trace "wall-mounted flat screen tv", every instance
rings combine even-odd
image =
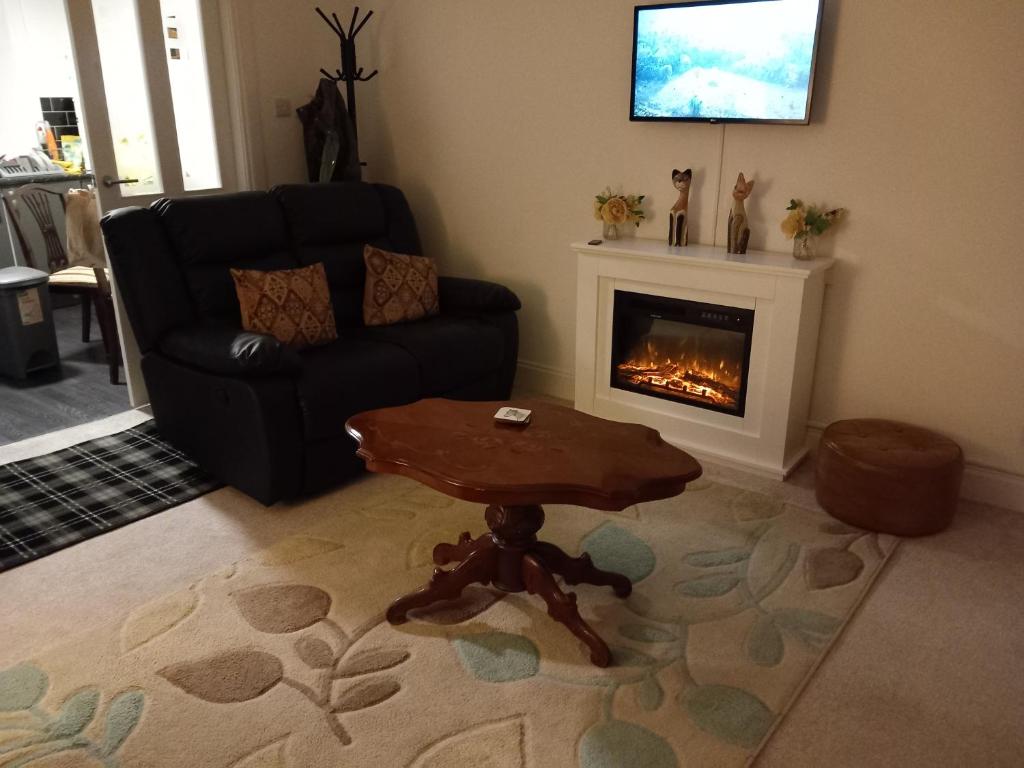
[[[758,122],[808,124],[823,0],[695,0],[691,1],[635,7],[630,120],[648,121]]]

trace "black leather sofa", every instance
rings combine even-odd
[[[424,397],[484,400],[509,398],[517,360],[519,299],[508,289],[495,283],[448,277],[439,279],[440,315],[415,322],[370,328],[362,324],[365,243],[399,253],[422,253],[414,219],[402,192],[385,184],[347,183],[279,186],[270,191],[159,200],[148,208],[125,208],[108,213],[101,221],[113,271],[141,354],[142,370],[157,426],[164,437],[215,476],[266,504],[324,490],[362,470],[353,441],[343,430],[347,417],[365,410],[408,403]],[[325,265],[340,339],[324,346],[297,351],[269,336],[243,332],[230,267],[267,270],[291,268],[320,262]]]

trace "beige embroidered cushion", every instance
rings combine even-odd
[[[323,263],[318,263],[303,268],[267,271],[230,269],[241,308],[242,326],[246,331],[269,334],[286,344],[299,348],[320,345],[337,339],[335,320]]]
[[[386,325],[416,320],[439,314],[438,279],[435,262],[432,258],[393,253],[368,245],[364,249],[364,259],[366,266],[366,279],[363,306],[364,324],[368,326]]]

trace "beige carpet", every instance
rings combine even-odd
[[[481,527],[481,507],[454,501],[399,478],[373,477],[300,506],[318,511],[319,524],[303,533],[280,538],[272,547],[137,607],[113,622],[20,658],[0,673],[0,766],[369,766],[581,766],[585,768],[742,765],[756,753],[840,631],[896,542],[861,533],[771,495],[701,480],[679,498],[609,514],[569,507],[550,507],[544,537],[574,552],[586,548],[602,566],[623,570],[637,582],[632,598],[618,601],[608,589],[578,586],[582,612],[614,648],[617,667],[602,671],[591,666],[576,639],[548,617],[537,599],[473,587],[463,600],[397,628],[381,621],[389,599],[426,581],[432,544]]]

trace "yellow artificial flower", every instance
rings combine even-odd
[[[599,200],[595,199],[593,204],[594,206],[594,218],[597,220],[602,220],[602,204]]]
[[[611,224],[623,224],[628,220],[630,213],[628,208],[624,199],[620,197],[612,197],[601,207],[601,217],[604,222]]]
[[[802,211],[798,209],[790,212],[781,224],[781,228],[788,240],[793,238],[804,229],[804,215]]]

